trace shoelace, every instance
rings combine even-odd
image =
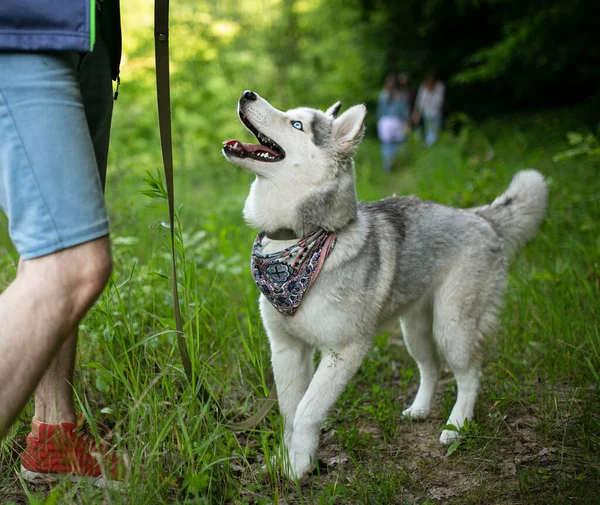
[[[84,416],[80,416],[73,431],[73,432],[77,434],[79,438],[90,446],[98,446],[96,438]],[[110,445],[109,440],[111,440],[113,436],[112,431],[107,428],[106,426],[101,423],[96,423],[96,427],[99,435],[100,444],[109,449]]]

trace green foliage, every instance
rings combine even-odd
[[[381,80],[385,71],[405,70],[420,79],[429,67],[435,67],[449,83],[448,96],[448,111],[467,111],[479,118],[524,107],[530,108],[572,103],[597,93],[596,83],[600,72],[597,65],[600,44],[594,23],[600,13],[600,4],[587,0],[559,0],[522,2],[518,0],[456,0],[448,1],[428,0],[422,1],[362,0],[360,4],[365,16],[364,34],[365,60],[376,64]],[[378,49],[382,55],[374,60],[373,55]]]
[[[598,41],[592,34],[589,18],[591,3],[583,1],[576,2],[563,0],[524,3],[506,2],[502,5],[503,13],[494,7],[498,3],[493,0],[473,3],[478,7],[487,4],[492,8],[497,21],[501,22],[501,36],[496,43],[488,47],[480,48],[467,58],[468,68],[457,73],[454,79],[460,83],[494,80],[503,77],[517,78],[518,93],[530,95],[544,81],[568,71],[575,71],[570,77],[575,80],[582,77],[588,79],[596,75],[597,70],[590,68],[574,69],[575,62],[592,58],[598,47]],[[566,41],[563,35],[576,30],[577,36]],[[523,73],[530,79],[529,89],[521,89],[526,84]]]
[[[471,420],[467,420],[460,429],[453,425],[445,425],[440,429],[443,430],[458,432],[460,436],[448,446],[446,453],[446,457],[450,456],[460,448],[467,451],[471,450],[480,445],[485,432],[476,421]]]
[[[571,148],[567,150],[557,154],[553,157],[553,161],[557,162],[572,158],[577,156],[584,155],[595,157],[600,157],[600,146],[595,135],[591,134],[584,135],[576,132],[570,132],[566,135]]]

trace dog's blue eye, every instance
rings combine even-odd
[[[292,126],[297,129],[301,131],[303,131],[303,126],[301,122],[299,121],[292,121]]]

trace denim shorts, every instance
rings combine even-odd
[[[105,45],[98,41],[93,52],[86,55],[64,52],[31,53],[25,52],[0,52],[0,206],[8,218],[9,232],[12,241],[23,260],[39,257],[107,235],[110,231],[103,193],[112,111],[112,86],[108,56]]]

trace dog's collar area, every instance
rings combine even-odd
[[[274,232],[263,232],[268,239],[273,240],[300,240],[300,238],[292,229],[286,228],[282,228],[272,231]]]
[[[282,315],[293,317],[298,309],[303,298],[317,278],[323,267],[325,261],[333,249],[336,241],[336,233],[320,229],[300,239],[296,244],[275,253],[267,254],[263,253],[263,239],[266,235],[262,232],[256,237],[253,248],[251,262],[251,269],[256,284],[261,292]]]

